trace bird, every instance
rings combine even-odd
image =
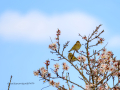
[[[71,61],[69,62],[73,62],[79,60],[71,53],[68,54],[68,59]]]
[[[67,52],[69,52],[73,50],[79,50],[81,47],[81,45],[79,41],[77,41],[75,45],[71,48],[72,49]]]

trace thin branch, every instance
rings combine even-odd
[[[69,45],[67,44],[71,41],[67,41],[68,42],[64,45],[63,46],[63,47],[62,56],[63,54],[64,49]]]
[[[41,90],[50,86],[51,85],[45,87],[44,86]]]
[[[108,43],[102,48],[102,49],[94,53],[92,53],[94,54],[89,57],[91,57],[99,52],[103,50],[103,48],[105,48]]]
[[[11,76],[9,84],[8,89],[9,90],[12,78],[12,74]]]
[[[89,48],[95,46],[96,46],[100,43],[99,42],[94,45],[89,46]]]
[[[53,43],[51,37],[49,36],[52,43]]]
[[[90,42],[96,38],[98,38],[104,31],[105,30],[101,31],[101,33],[99,33],[99,35],[94,38],[88,41]]]
[[[93,32],[89,38],[88,39],[89,41],[90,39],[95,33],[96,32],[97,32],[101,25],[102,27],[102,24],[101,24],[97,27],[96,28],[94,32],[93,30]]]

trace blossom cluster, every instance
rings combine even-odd
[[[49,45],[49,48],[53,50],[57,50],[57,46],[56,43],[53,43]]]
[[[113,54],[111,51],[106,51],[106,50],[104,47],[102,54],[98,56],[100,56],[100,57],[97,62],[99,64],[97,66],[99,67],[92,70],[94,75],[98,75],[99,74],[103,76],[104,73],[107,72],[112,72],[118,69],[118,62],[117,62],[111,58]],[[98,90],[107,90],[108,88],[108,86],[105,82],[105,87],[102,85],[98,86]],[[95,85],[91,84],[90,85],[86,85],[85,89],[86,88],[88,90],[90,90],[92,86],[96,85],[94,84]],[[94,78],[96,81],[96,78],[99,83],[102,79],[102,77],[100,76]],[[118,71],[114,73],[113,72],[112,76],[117,76],[118,78],[118,74],[119,72]],[[94,61],[94,59],[93,59],[91,59],[91,61],[91,63],[95,63],[93,62],[92,61]],[[97,74],[97,70],[98,68],[98,72]]]
[[[103,38],[98,37],[99,41],[98,39],[98,43],[101,43],[102,44],[105,39]]]
[[[82,56],[79,55],[77,58],[80,62],[85,62],[86,61],[86,57]]]
[[[55,44],[59,42],[56,42],[51,44],[50,43],[49,48],[53,50],[57,50],[57,45]],[[58,28],[57,35],[56,33],[57,37],[56,40],[59,40],[59,36],[61,33],[61,32]]]
[[[44,78],[47,79],[47,77],[51,77],[51,73],[49,73],[47,69],[44,68],[46,67],[42,67],[38,70],[33,72],[34,75],[37,76],[39,75]],[[60,84],[59,86],[60,82],[57,83],[52,80],[51,81],[50,79],[49,84],[54,87],[55,85],[56,88],[60,88]],[[53,71],[58,72],[58,70],[60,66],[57,62],[55,65],[54,63],[55,70]],[[70,68],[65,64],[67,63],[63,63],[62,65],[64,70],[68,70]],[[51,61],[47,60],[46,59],[46,63],[45,63],[47,67],[48,64],[47,63]],[[73,90],[74,87],[73,84],[70,90]],[[64,79],[65,79],[65,77],[61,77]],[[43,82],[45,82],[44,80]]]
[[[58,28],[57,35],[56,33],[57,37],[56,40],[59,40],[59,36],[61,33],[61,32]]]

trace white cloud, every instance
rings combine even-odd
[[[61,37],[59,37],[63,40],[71,40],[80,39],[78,35],[79,32],[82,35],[86,35],[91,34],[94,29],[100,24],[101,24],[97,19],[90,16],[86,14],[82,13],[74,12],[62,14],[55,15],[49,16],[43,14],[39,12],[33,11],[32,11],[24,15],[14,12],[7,12],[2,14],[0,18],[0,37],[1,35],[4,39],[11,40],[16,40],[21,39],[31,41],[45,41],[49,39],[49,35],[50,36],[53,38],[57,37],[56,36],[56,32],[58,27],[61,31]]]

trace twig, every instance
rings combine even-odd
[[[104,49],[103,48],[105,48],[108,43],[107,43],[102,49],[94,53],[92,53],[94,54],[89,57],[91,57],[95,54],[96,54]]]
[[[12,78],[12,74],[11,76],[9,86],[8,85],[8,90],[9,90]]]

